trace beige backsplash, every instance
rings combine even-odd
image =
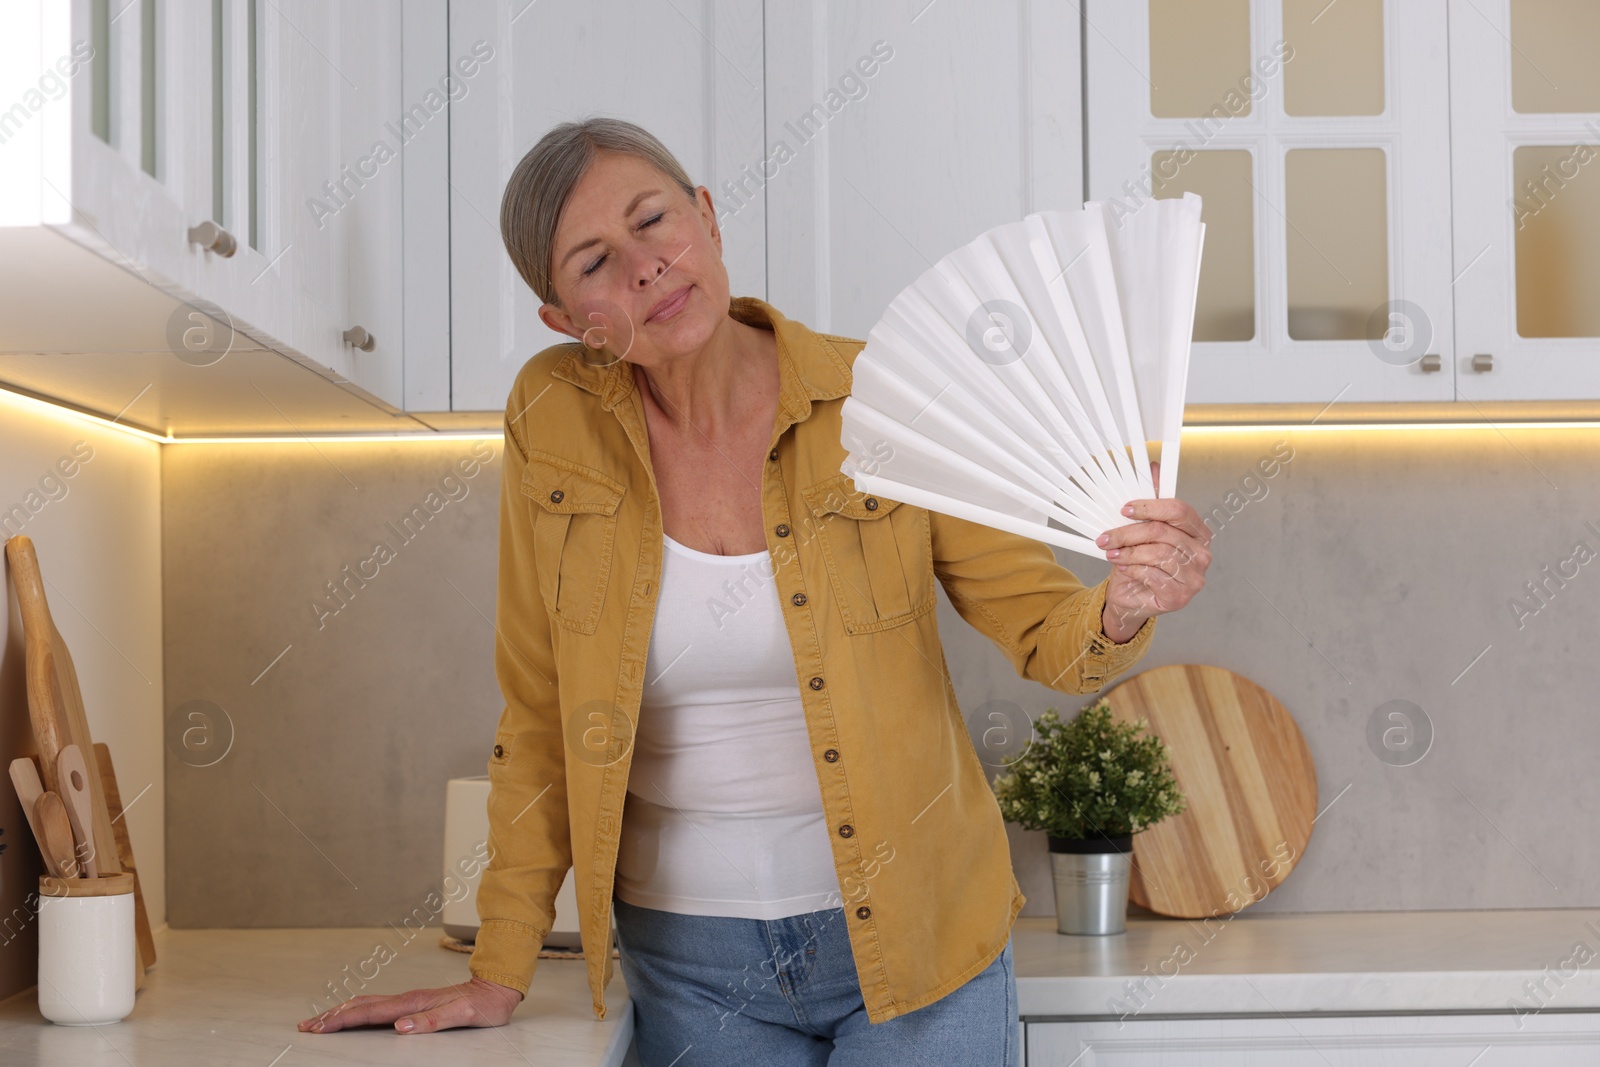
[[[1600,731],[1591,695],[1600,690],[1600,569],[1583,568],[1520,625],[1508,603],[1586,540],[1599,551],[1600,497],[1592,473],[1600,432],[1489,430],[1460,431],[1257,430],[1186,435],[1181,494],[1218,526],[1209,585],[1189,609],[1164,619],[1143,669],[1167,663],[1208,662],[1245,674],[1277,695],[1299,722],[1318,766],[1321,814],[1301,866],[1257,909],[1303,911],[1597,906],[1600,856],[1572,845],[1571,831],[1600,815],[1591,766]],[[394,531],[471,449],[471,441],[423,445],[362,444],[181,446],[163,450],[167,713],[200,699],[224,709],[235,730],[231,750],[214,766],[191,766],[167,750],[169,914],[173,926],[384,925],[414,913],[439,886],[445,779],[482,773],[500,705],[491,665],[499,462],[470,479],[409,541]],[[997,649],[960,620],[941,595],[940,624],[963,711],[1005,699],[1032,713],[1089,701],[1019,680]],[[1367,742],[1368,721],[1380,705],[1398,698],[1421,706],[1436,733],[1426,758],[1405,768],[1382,763]],[[1016,868],[1033,916],[1052,908],[1042,836],[1011,831]],[[326,586],[358,571],[373,576],[349,590],[336,615]],[[1105,564],[1062,555],[1087,583],[1100,579]],[[361,568],[383,541],[394,558]]]

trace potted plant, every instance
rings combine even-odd
[[[1162,819],[1185,811],[1186,803],[1169,765],[1170,750],[1160,738],[1146,733],[1148,719],[1126,724],[1114,719],[1109,702],[1102,698],[1065,723],[1051,707],[1035,722],[1035,741],[1019,755],[1008,760],[992,785],[1004,818],[1027,829],[1045,831],[1052,865],[1059,933],[1094,935],[1115,934],[1125,931],[1132,837]]]

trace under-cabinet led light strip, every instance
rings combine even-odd
[[[97,415],[74,409],[0,387],[0,395],[57,416],[78,419],[103,429],[115,430],[156,444],[225,444],[379,442],[434,442],[448,440],[501,440],[503,435],[500,431],[430,431],[338,434],[332,433],[165,437]],[[1235,423],[1184,426],[1184,435],[1266,432],[1341,432],[1540,429],[1600,429],[1600,419],[1482,420],[1470,421],[1383,421],[1315,423]]]
[[[501,440],[503,433],[496,431],[453,431],[449,430],[382,433],[372,432],[342,434],[322,433],[271,435],[252,435],[164,437],[138,427],[126,425],[103,416],[68,407],[0,387],[0,396],[51,415],[79,420],[102,429],[114,430],[147,441],[163,445],[184,444],[224,444],[377,442],[408,441],[435,442],[449,440]]]

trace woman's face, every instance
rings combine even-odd
[[[675,182],[646,162],[629,154],[598,153],[566,204],[555,236],[552,277],[559,304],[542,304],[539,315],[548,326],[607,353],[592,355],[593,362],[605,363],[624,358],[650,368],[700,349],[728,317],[729,291],[720,235],[708,189],[701,185],[691,201]]]

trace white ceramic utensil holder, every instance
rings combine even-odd
[[[134,1007],[137,963],[134,918],[134,876],[127,872],[103,877],[64,879],[46,876],[40,878],[38,997],[40,1013],[55,1023],[66,1025],[97,1025],[118,1022],[128,1015]]]

